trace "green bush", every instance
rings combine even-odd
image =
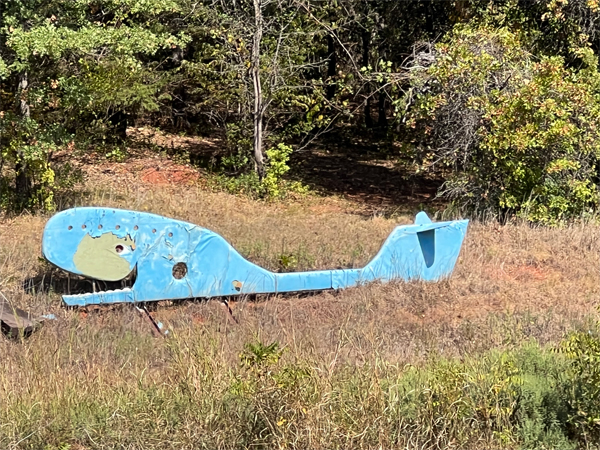
[[[473,210],[518,215],[534,222],[552,223],[591,212],[598,204],[598,197],[596,165],[600,154],[600,133],[597,125],[600,120],[598,61],[589,48],[575,50],[583,63],[580,69],[567,68],[561,57],[534,57],[520,44],[519,36],[505,29],[471,28],[461,26],[456,29],[448,40],[435,47],[433,63],[428,67],[415,65],[412,74],[411,98],[415,99],[406,118],[409,127],[414,129],[421,151],[422,164],[425,168],[441,170],[446,179],[440,193],[461,207]]]
[[[600,334],[591,331],[572,333],[562,344],[562,349],[571,361],[571,369],[568,375],[568,393],[570,412],[568,422],[572,429],[572,433],[587,444],[597,444],[600,440]]]
[[[27,208],[52,210],[54,206],[54,192],[57,186],[55,179],[55,172],[50,165],[50,155],[60,144],[64,136],[59,127],[43,127],[35,119],[21,118],[10,112],[2,112],[0,116],[0,135],[4,144],[0,150],[0,167],[5,166],[14,167],[13,171],[1,177],[0,184],[0,209]]]
[[[288,165],[289,158],[292,152],[292,148],[280,142],[277,146],[270,148],[265,152],[267,159],[265,165],[265,171],[264,176],[261,180],[255,171],[242,173],[234,177],[225,175],[217,176],[217,184],[223,187],[228,191],[232,193],[239,193],[255,197],[269,199],[276,199],[283,198],[292,193],[299,194],[306,194],[307,188],[299,182],[285,180],[284,175],[291,169]],[[229,164],[236,158],[230,157],[226,162]],[[248,164],[249,158],[243,164]]]

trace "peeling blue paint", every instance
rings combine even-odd
[[[376,256],[364,268],[285,273],[273,273],[246,260],[221,236],[207,229],[185,222],[147,213],[107,208],[84,207],[71,209],[58,213],[49,220],[44,230],[42,248],[45,258],[66,271],[82,275],[73,262],[73,257],[84,236],[98,237],[105,233],[112,233],[121,238],[130,237],[135,243],[135,249],[118,255],[127,261],[131,270],[137,267],[137,275],[133,288],[88,294],[62,296],[66,304],[81,306],[92,304],[157,301],[166,299],[205,298],[260,293],[275,293],[346,288],[373,281],[385,282],[396,279],[436,281],[450,276],[457,260],[468,225],[468,220],[433,223],[423,211],[416,215],[415,224],[398,226],[389,236]],[[174,268],[177,263],[185,263],[185,276],[178,275]]]

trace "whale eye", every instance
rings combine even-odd
[[[121,253],[124,249],[125,248],[121,245],[117,245],[115,248],[115,250],[117,253]]]

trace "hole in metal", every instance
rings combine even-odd
[[[152,229],[152,233],[156,233],[156,229]]]
[[[187,273],[187,266],[184,262],[179,262],[174,265],[172,270],[173,276],[176,279],[181,279],[185,277]]]
[[[120,225],[117,225],[116,224],[115,229],[119,230],[120,229]]]
[[[82,225],[81,229],[82,227],[82,229],[86,229],[86,225],[84,225],[86,224]]]
[[[101,225],[102,224],[98,225],[98,229],[102,229],[104,227]]]
[[[173,233],[169,233],[168,235],[169,237],[173,237]]]
[[[138,230],[138,226],[136,224],[133,229],[136,230]]]
[[[68,230],[71,230],[73,227],[69,225],[68,228]]]
[[[121,253],[124,249],[125,248],[121,245],[117,245],[115,248],[115,250],[117,253]]]

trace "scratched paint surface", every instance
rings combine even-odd
[[[64,295],[63,300],[69,305],[80,305],[128,302],[139,302],[200,297],[206,298],[256,293],[271,293],[345,288],[376,280],[386,282],[394,279],[435,281],[450,276],[457,260],[468,225],[467,220],[432,223],[423,211],[416,216],[415,224],[398,226],[389,236],[376,256],[363,269],[348,269],[286,273],[273,273],[246,260],[221,236],[209,230],[193,224],[152,214],[118,209],[86,207],[71,209],[58,213],[49,220],[44,230],[42,248],[44,256],[53,264],[72,273],[109,281],[121,280],[137,267],[137,277],[132,288],[90,294]]]

